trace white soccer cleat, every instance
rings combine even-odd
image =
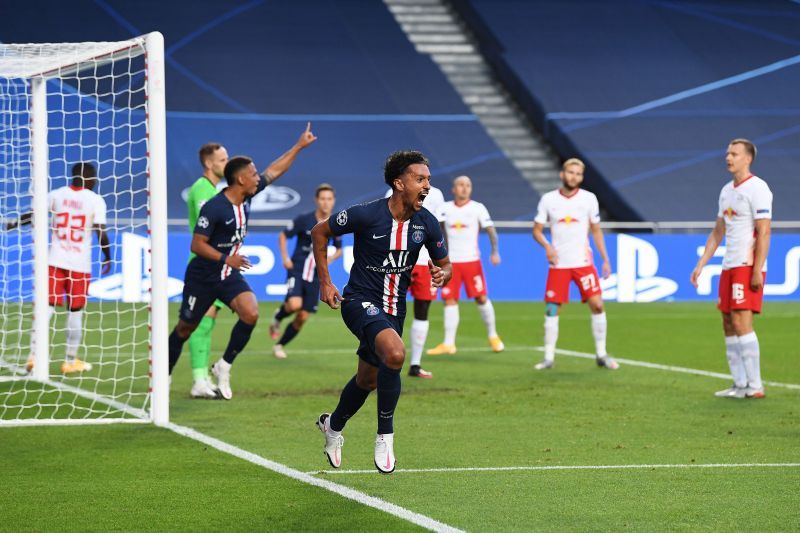
[[[273,354],[275,358],[280,359],[286,359],[287,355],[283,345],[279,344],[277,344],[273,346]]]
[[[375,465],[379,472],[383,474],[391,474],[395,469],[396,460],[393,449],[393,434],[377,434],[376,438],[374,455]]]
[[[218,390],[209,380],[203,379],[194,382],[190,392],[190,397],[198,399],[218,399],[219,397]]]
[[[596,357],[596,363],[599,367],[603,367],[609,370],[616,370],[619,368],[619,364],[611,357],[606,355],[601,357],[600,356]]]
[[[554,361],[545,359],[535,365],[534,368],[536,370],[546,370],[554,368]]]
[[[228,400],[232,399],[232,390],[230,384],[230,373],[231,365],[221,359],[212,366],[212,373],[217,379],[219,391],[220,394],[223,399]]]
[[[324,452],[330,464],[334,468],[339,468],[341,465],[341,449],[345,440],[341,434],[335,435],[330,429],[330,413],[322,413],[317,420],[316,425],[325,436]]]
[[[728,398],[741,399],[745,398],[746,387],[737,387],[735,385],[729,388],[715,392],[715,396],[721,398]]]

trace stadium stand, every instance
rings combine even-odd
[[[395,149],[418,148],[430,156],[434,181],[449,197],[450,179],[465,172],[475,181],[476,194],[498,220],[530,216],[539,197],[513,167],[428,56],[416,52],[383,3],[310,0],[283,2],[214,0],[133,3],[120,0],[79,0],[67,3],[34,1],[16,4],[14,18],[0,18],[0,40],[4,42],[47,42],[124,39],[158,29],[165,35],[168,125],[169,217],[184,218],[187,212],[181,194],[200,174],[197,149],[209,140],[225,143],[231,155],[250,154],[262,168],[291,145],[310,119],[320,140],[312,152],[300,158],[293,169],[262,202],[254,202],[254,212],[261,218],[289,218],[308,208],[315,186],[323,180],[335,184],[340,206],[381,196],[385,189],[381,182],[383,159]],[[16,21],[35,18],[38,23],[20,26]],[[46,7],[49,17],[37,16]]]
[[[776,219],[797,219],[796,200],[800,195],[797,170],[800,165],[800,108],[797,97],[800,80],[800,4],[770,0],[750,2],[591,1],[452,0],[454,6],[474,31],[497,73],[531,119],[563,157],[577,155],[591,163],[586,182],[613,216],[622,220],[707,220],[715,215],[714,207],[721,186],[728,178],[723,159],[725,144],[734,137],[751,138],[761,150],[753,169],[770,183],[775,196]]]

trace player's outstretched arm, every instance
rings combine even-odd
[[[267,180],[267,184],[271,184],[283,174],[291,167],[300,151],[316,141],[317,138],[311,130],[311,124],[309,121],[305,130],[301,135],[297,142],[287,151],[269,165],[263,173]]]
[[[12,230],[16,228],[21,226],[31,224],[33,216],[32,212],[28,212],[22,214],[18,219],[9,221],[6,223],[5,230]]]
[[[544,225],[535,221],[532,232],[534,240],[544,248],[548,262],[552,265],[556,265],[558,261],[558,256],[554,247],[546,239],[543,231]]]
[[[251,265],[248,257],[243,255],[227,255],[218,251],[208,243],[209,237],[198,233],[194,233],[191,244],[191,252],[198,256],[213,262],[219,263],[220,267],[226,265],[237,270],[247,270]]]
[[[602,269],[602,275],[603,279],[607,279],[611,273],[611,268],[602,230],[599,223],[590,223],[590,228],[595,245],[603,260]]]
[[[428,260],[428,265],[431,275],[432,281],[432,285],[437,288],[441,288],[449,282],[452,277],[452,265],[447,255],[443,258],[435,261],[431,259]]]
[[[311,232],[312,240],[312,248],[316,264],[317,273],[320,281],[320,300],[327,304],[333,309],[337,309],[340,303],[343,299],[337,288],[332,282],[328,268],[327,245],[333,235],[327,219],[316,224]]]
[[[106,230],[105,224],[94,224],[94,230],[97,235],[103,257],[103,260],[101,268],[101,274],[104,275],[108,274],[111,270],[111,248],[109,239]]]
[[[694,287],[698,287],[698,279],[703,268],[714,254],[724,236],[725,230],[725,223],[723,218],[718,217],[714,228],[709,235],[705,247],[704,251],[697,264],[690,276],[690,281]]]

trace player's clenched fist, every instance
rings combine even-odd
[[[433,263],[429,258],[428,262],[428,266],[431,274],[432,282],[433,287],[439,288],[443,286],[445,282],[445,273],[443,269],[433,264]]]

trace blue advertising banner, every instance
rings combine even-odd
[[[683,301],[715,301],[724,247],[723,245],[702,272],[697,289],[690,284],[689,276],[705,244],[706,235],[607,234],[606,243],[612,265],[612,275],[601,283],[605,300],[624,302]],[[501,233],[499,243],[502,263],[495,267],[484,260],[484,268],[490,297],[495,300],[519,300],[542,301],[548,267],[543,251],[528,234]],[[134,233],[111,234],[115,260],[111,274],[100,277],[97,262],[89,294],[92,299],[138,302],[148,300],[150,266],[147,239]],[[286,275],[280,260],[277,233],[250,232],[241,251],[250,258],[254,266],[244,274],[260,301],[284,298]],[[765,290],[765,300],[800,300],[800,234],[774,234],[771,241]],[[0,293],[0,301],[30,300],[32,293],[32,267],[30,233],[24,233],[21,247],[16,235],[6,233],[0,241],[5,258],[0,264],[0,276],[5,282]],[[169,235],[169,295],[172,300],[180,300],[191,235],[187,232],[174,232]],[[345,235],[343,257],[331,265],[330,271],[337,286],[343,290],[352,262],[352,237]],[[489,242],[485,235],[481,235],[480,244],[483,257],[489,257]],[[574,286],[571,299],[580,298]]]

